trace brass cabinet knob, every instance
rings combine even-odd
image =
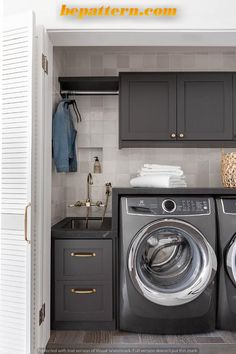
[[[182,133],[180,133],[179,136],[179,138],[184,138],[184,134]]]
[[[176,138],[176,134],[174,133],[173,133],[169,136],[172,138]]]

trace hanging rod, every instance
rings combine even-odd
[[[74,91],[68,90],[70,91],[64,90],[63,90],[59,93],[62,95],[119,95],[119,91]]]

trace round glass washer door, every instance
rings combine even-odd
[[[131,243],[128,255],[128,269],[132,282],[141,295],[150,301],[157,304],[168,306],[175,306],[187,303],[198,297],[206,288],[213,279],[215,275],[217,267],[217,261],[215,253],[211,246],[199,230],[190,224],[180,220],[169,219],[152,222],[138,232]]]
[[[226,253],[226,265],[228,274],[231,280],[236,287],[236,234],[232,239],[229,245],[228,249]]]

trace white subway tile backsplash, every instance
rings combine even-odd
[[[104,138],[103,134],[100,134],[94,133],[90,135],[90,147],[100,147],[104,146]]]
[[[109,68],[105,68],[104,71],[104,76],[117,76],[118,74],[118,69]]]
[[[183,70],[183,58],[184,56],[180,54],[173,54],[171,55],[170,56],[170,68],[172,72],[174,70],[179,71]]]
[[[118,143],[117,134],[104,134],[104,137],[103,146],[108,148],[111,147],[117,147],[118,149]]]
[[[195,60],[195,64],[196,70],[210,70],[210,68],[209,67],[210,63],[208,59],[208,53],[201,53],[203,54],[198,53],[197,55],[196,53]]]
[[[130,57],[130,69],[133,70],[138,71],[136,70],[141,70],[143,67],[143,55],[139,54],[131,54]]]
[[[156,55],[154,54],[146,54],[144,55],[143,56],[143,67],[144,69],[148,69],[155,70],[156,68]]]
[[[157,69],[163,70],[167,70],[168,72],[169,68],[171,71],[170,62],[170,55],[166,54],[161,54],[157,56]]]
[[[91,55],[90,60],[90,65],[91,69],[96,68],[102,70],[103,68],[103,56],[101,55]],[[89,59],[88,57],[87,59]]]
[[[103,134],[103,122],[95,120],[96,121],[91,121],[91,126],[90,131],[91,135],[96,134]]]
[[[85,134],[79,133],[77,139],[77,146],[80,147],[90,147],[91,145],[91,135],[89,134]]]
[[[130,64],[130,59],[128,55],[118,55],[117,58],[117,67],[118,69],[129,68]]]
[[[223,58],[221,54],[219,53],[215,54],[209,54],[208,59],[209,63],[208,61],[208,67],[211,68],[212,71],[216,70],[220,70],[219,71],[223,69]]]
[[[117,56],[113,54],[104,54],[103,59],[104,68],[110,69],[111,68],[116,70],[117,68]]]
[[[232,53],[233,54],[228,54],[224,55],[222,59],[223,63],[223,69],[227,71],[234,70],[236,70],[236,55]]]
[[[189,71],[187,70],[191,71],[195,69],[195,55],[193,54],[184,54],[183,57],[183,66],[184,70]]]
[[[103,119],[106,120],[117,120],[118,118],[118,110],[112,109],[106,108],[108,109],[104,109],[103,114]]]
[[[117,130],[117,122],[114,120],[109,120],[105,121],[104,119],[102,127],[104,134],[116,134]]]

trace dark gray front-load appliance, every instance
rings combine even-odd
[[[217,200],[219,235],[219,278],[218,301],[217,326],[219,329],[232,330],[236,331],[236,199],[224,198]]]
[[[209,197],[146,197],[122,197],[120,205],[120,296],[119,309],[119,328],[126,331],[167,334],[208,332],[215,328],[216,298],[216,289],[215,278],[217,263],[215,252],[216,236],[215,204],[213,199]]]

